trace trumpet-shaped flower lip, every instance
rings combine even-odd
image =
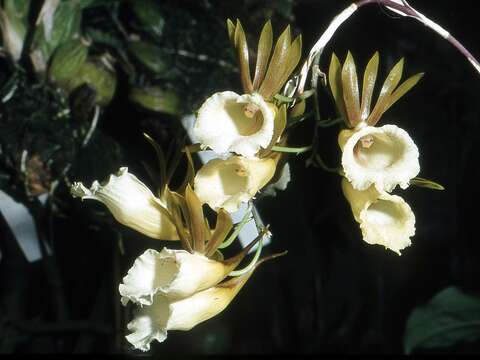
[[[170,299],[160,294],[154,296],[152,305],[143,307],[138,310],[134,319],[126,326],[132,333],[125,337],[134,347],[143,351],[148,351],[153,340],[163,342],[167,336],[167,331],[172,330],[189,330],[198,324],[215,316],[224,310],[232,300],[243,285],[241,282],[234,286],[221,286],[226,283],[223,283],[204,290],[182,299]]]
[[[364,190],[374,183],[377,190],[390,192],[398,185],[405,190],[409,185],[409,181],[419,173],[420,169],[418,148],[405,130],[393,125],[385,125],[381,127],[362,126],[345,141],[343,147],[342,164],[345,176],[356,190]]]
[[[165,205],[163,201],[155,196],[137,177],[128,172],[128,168],[122,166],[116,175],[111,175],[106,183],[102,184],[95,180],[89,190],[81,182],[75,182],[71,188],[71,195],[83,199],[92,199],[102,202],[109,209],[116,220],[121,223],[143,234],[156,239],[169,240],[178,240],[178,235],[175,227],[165,214],[161,209]]]
[[[206,203],[215,210],[222,208],[229,212],[233,212],[237,210],[242,202],[246,202],[254,197],[257,192],[270,181],[274,174],[276,165],[274,160],[269,158],[261,159],[251,159],[238,156],[233,156],[225,160],[221,159],[213,159],[203,166],[197,173],[194,180],[195,192],[202,203]]]
[[[251,94],[239,95],[231,91],[227,91],[214,94],[205,101],[198,111],[198,116],[193,129],[195,135],[202,145],[209,147],[218,154],[233,152],[248,157],[253,157],[262,148],[266,148],[270,144],[274,131],[275,111],[272,106],[265,102],[261,96],[255,93]]]
[[[373,185],[366,190],[361,191],[354,189],[347,179],[342,178],[342,190],[350,205],[355,219],[360,225],[364,241],[370,244],[375,244],[382,245],[400,255],[400,251],[411,244],[410,238],[415,234],[415,217],[410,207],[401,197],[383,192],[378,192]]]
[[[180,298],[189,296],[196,292],[217,284],[227,275],[228,270],[223,263],[209,259],[200,253],[190,253],[184,250],[174,250],[163,248],[160,253],[150,248],[137,258],[134,264],[123,279],[123,283],[119,287],[122,304],[126,305],[129,301],[143,305],[151,305],[155,294],[159,293],[168,298]]]
[[[360,222],[360,226],[364,241],[370,244],[377,244],[382,245],[400,255],[400,251],[412,244],[410,239],[415,233],[415,217],[409,205],[399,196],[386,193],[382,193],[376,201],[370,204],[367,203],[365,207],[359,214]]]

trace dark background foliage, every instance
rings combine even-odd
[[[320,67],[327,70],[332,50],[343,60],[348,49],[354,54],[358,68],[363,68],[374,51],[380,51],[381,79],[400,57],[406,58],[404,76],[426,72],[419,84],[386,113],[381,121],[398,125],[408,131],[420,149],[421,176],[437,181],[447,188],[442,192],[413,187],[398,192],[411,206],[416,216],[416,232],[412,245],[399,256],[380,247],[365,244],[341,191],[339,177],[317,168],[305,167],[306,155],[291,156],[292,180],[287,189],[273,198],[262,198],[256,203],[266,223],[270,223],[274,237],[266,253],[288,250],[288,255],[259,269],[231,305],[220,315],[186,332],[171,332],[166,342],[151,346],[158,354],[347,353],[401,353],[407,318],[414,308],[425,303],[443,288],[451,285],[478,295],[480,270],[478,238],[476,234],[478,166],[476,147],[479,137],[480,76],[455,49],[416,21],[395,16],[375,4],[362,9],[342,26],[324,52]],[[119,307],[118,284],[136,257],[149,247],[158,248],[163,244],[140,236],[114,222],[101,205],[70,200],[67,187],[59,186],[57,212],[42,220],[55,255],[50,261],[26,262],[8,228],[0,216],[0,244],[3,257],[0,263],[0,351],[22,353],[45,352],[125,352],[136,355],[122,339],[131,310]],[[170,138],[181,135],[177,116],[150,114],[128,103],[128,86],[158,83],[181,94],[182,113],[193,112],[210,93],[229,89],[241,91],[237,73],[198,59],[165,54],[168,72],[159,78],[152,79],[145,75],[130,77],[119,71],[119,85],[113,101],[104,111],[99,128],[90,145],[76,155],[69,179],[87,182],[105,177],[124,164],[145,181],[150,180],[141,162],[154,163],[154,154],[142,137],[142,131],[152,132],[166,149]],[[288,23],[292,23],[295,32],[302,33],[305,55],[335,14],[351,3],[347,1],[205,1],[165,1],[162,6],[165,16],[164,34],[157,44],[164,49],[179,48],[234,64],[233,52],[229,46],[224,19],[239,17],[252,38],[256,37],[265,19],[271,17],[276,35]],[[480,42],[472,13],[475,1],[452,2],[448,1],[423,2],[411,0],[412,4],[453,33],[473,54],[480,56]],[[320,150],[323,157],[331,166],[340,162],[336,141],[337,127],[319,132]],[[93,7],[84,21],[92,29],[111,28],[103,7]],[[291,146],[311,143],[312,121],[307,121],[290,136]],[[435,352],[479,353],[480,343],[464,342]],[[334,117],[334,110],[327,91],[321,91],[319,100],[323,118]],[[129,13],[122,12],[120,18],[127,31],[133,31]]]

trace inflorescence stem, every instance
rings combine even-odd
[[[400,15],[413,18],[420,22],[441,36],[455,47],[472,65],[479,74],[480,72],[480,63],[462,44],[445,29],[416,10],[404,0],[360,0],[353,3],[336,16],[312,48],[307,59],[303,65],[297,80],[297,94],[303,94],[304,88],[309,71],[313,64],[315,58],[321,55],[325,47],[341,24],[344,22],[360,8],[365,5],[372,4],[377,4],[382,5]]]

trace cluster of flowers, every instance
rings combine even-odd
[[[406,131],[394,125],[375,126],[384,112],[417,83],[424,73],[415,74],[399,85],[403,70],[403,59],[397,62],[388,75],[381,89],[376,103],[371,112],[370,108],[379,64],[379,56],[376,52],[368,63],[364,73],[361,99],[355,64],[352,56],[349,52],[342,67],[335,54],[332,55],[328,76],[331,91],[339,112],[344,119],[348,129],[341,130],[338,137],[338,142],[342,152],[342,190],[350,205],[355,219],[360,225],[364,241],[370,244],[379,244],[397,253],[411,244],[410,238],[415,234],[415,217],[409,205],[399,196],[390,194],[398,184],[403,190],[408,187],[411,180],[417,176],[420,170],[419,161],[419,150]]]
[[[281,148],[285,150],[287,117],[292,118],[305,110],[305,97],[288,98],[296,89],[285,92],[290,78],[300,59],[302,43],[300,36],[292,40],[289,26],[284,30],[273,47],[272,23],[266,22],[259,39],[253,81],[251,77],[248,46],[241,23],[228,20],[227,25],[231,42],[237,52],[244,95],[229,91],[216,93],[209,97],[199,109],[193,131],[201,150],[213,150],[218,156],[204,165],[195,174],[189,148],[185,148],[190,170],[183,184],[175,191],[170,190],[167,179],[163,179],[158,197],[124,167],[104,185],[94,182],[90,189],[76,182],[70,190],[75,197],[102,201],[119,222],[155,239],[180,240],[183,250],[163,249],[160,253],[150,248],[137,259],[119,287],[124,306],[130,301],[140,306],[133,321],[127,325],[132,333],[126,338],[135,348],[146,351],[153,340],[164,341],[168,330],[187,330],[221,312],[230,302],[261,262],[256,254],[251,264],[242,270],[235,270],[250,249],[268,233],[266,229],[235,257],[225,260],[220,251],[232,242],[243,222],[234,229],[230,213],[238,210],[242,203],[250,201],[265,185],[290,176]],[[415,231],[415,217],[408,204],[400,196],[389,194],[398,185],[405,189],[419,172],[418,149],[407,133],[394,125],[375,126],[383,113],[419,81],[422,74],[414,75],[398,86],[403,70],[403,60],[399,61],[389,73],[372,112],[370,106],[379,64],[378,52],[373,56],[365,69],[361,100],[354,60],[349,53],[342,67],[336,55],[332,56],[328,77],[331,90],[340,114],[348,127],[339,133],[339,144],[342,151],[342,188],[367,243],[382,245],[398,253],[408,245]],[[217,214],[215,229],[211,228],[202,210],[205,203]],[[160,153],[160,148],[151,138],[147,137]]]
[[[126,168],[122,168],[103,185],[95,181],[89,189],[79,182],[74,183],[71,189],[72,196],[100,201],[106,205],[117,221],[154,239],[167,240],[180,240],[183,250],[163,249],[159,252],[150,248],[137,259],[119,287],[124,306],[130,301],[141,306],[127,327],[132,332],[126,339],[136,348],[145,351],[149,350],[152,340],[165,341],[168,330],[187,330],[219,313],[227,306],[259,265],[266,260],[282,254],[275,254],[258,261],[258,256],[244,269],[234,271],[251,248],[270,233],[265,227],[256,238],[236,256],[225,260],[219,250],[229,245],[237,235],[243,222],[234,229],[230,213],[238,210],[242,203],[250,201],[259,190],[286,172],[281,154],[272,151],[272,146],[285,141],[283,137],[287,116],[285,105],[277,106],[273,98],[284,85],[299,62],[301,54],[301,36],[292,41],[289,26],[280,36],[272,52],[273,40],[271,21],[265,24],[260,37],[253,82],[250,75],[249,56],[245,34],[239,20],[235,24],[229,20],[227,24],[232,43],[238,52],[242,83],[245,93],[241,95],[228,91],[213,94],[200,107],[194,128],[195,136],[200,140],[200,149],[212,149],[219,157],[208,162],[195,173],[188,148],[184,148],[189,162],[189,175],[177,191],[169,190],[168,181],[163,181],[158,198]],[[217,213],[216,228],[211,229],[202,207],[206,203]],[[147,137],[159,151],[158,143]]]

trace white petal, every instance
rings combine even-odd
[[[154,339],[161,343],[167,338],[167,325],[170,314],[170,303],[168,299],[161,296],[156,296],[152,305],[143,307],[138,310],[133,320],[127,324],[127,329],[133,333],[126,336],[126,339],[137,349],[144,351],[150,350],[150,344]]]
[[[133,174],[129,173],[127,167],[122,167],[116,175],[111,175],[107,183],[102,185],[97,181],[93,182],[91,188],[87,189],[82,183],[76,182],[71,186],[71,195],[82,199],[93,199],[101,202],[105,204],[117,221],[148,236],[156,239],[169,240],[178,240],[178,235],[175,227],[165,214],[159,209],[163,204],[161,200],[154,196],[152,192],[137,178]]]
[[[142,305],[152,305],[152,297],[158,292],[169,298],[179,298],[189,296],[196,292],[210,287],[220,282],[232,269],[220,262],[212,260],[199,253],[192,254],[184,250],[171,250],[164,247],[160,253],[152,249],[148,250],[137,259],[119,287],[119,291],[122,296],[122,304],[126,305],[129,300]]]
[[[210,161],[201,168],[197,173],[194,180],[195,192],[202,203],[206,203],[215,210],[222,208],[229,212],[233,212],[237,210],[242,202],[246,202],[255,196],[260,189],[267,184],[274,174],[276,165],[274,159],[250,159],[237,156],[233,156],[228,159],[215,159]]]
[[[195,135],[202,145],[210,147],[214,151],[219,154],[223,154],[229,152],[234,152],[241,155],[249,157],[253,157],[261,148],[265,148],[269,145],[273,135],[275,112],[263,99],[260,95],[256,94],[239,95],[231,91],[224,91],[226,92],[215,93],[205,101],[198,111],[198,116],[193,129]],[[253,106],[258,109],[255,116],[251,117],[247,117],[244,110],[246,105]]]
[[[381,127],[374,127],[366,126],[352,133],[343,146],[342,163],[345,176],[356,190],[365,190],[374,184],[378,191],[391,191],[398,185],[404,189],[409,186],[409,181],[419,173],[420,169],[418,157],[419,153],[417,147],[406,131],[394,125],[385,125]],[[340,142],[342,147],[343,138]]]

